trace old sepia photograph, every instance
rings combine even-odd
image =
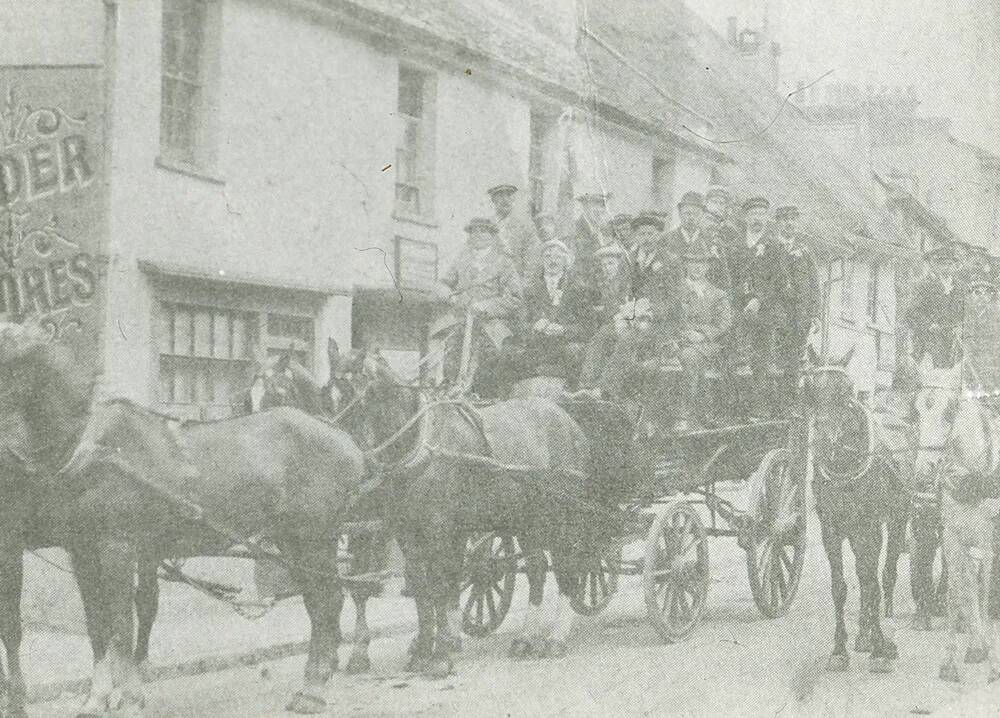
[[[294,715],[424,718],[1000,716],[1000,112],[1000,0],[0,0],[0,718],[269,718]]]

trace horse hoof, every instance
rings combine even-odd
[[[892,672],[892,662],[889,658],[880,656],[872,658],[870,662],[869,669],[871,673],[881,674],[890,673]]]
[[[429,659],[422,674],[429,678],[438,680],[447,678],[454,673],[454,665],[452,661],[447,658],[438,657]]]
[[[855,652],[866,653],[871,653],[873,646],[872,639],[870,633],[859,633],[856,637],[853,649]]]
[[[545,641],[542,655],[547,658],[557,659],[565,657],[567,654],[567,646],[564,641],[556,639],[549,639]]]
[[[345,668],[345,672],[349,674],[358,674],[366,672],[371,669],[371,665],[369,657],[366,654],[360,653],[351,655]]]
[[[318,714],[323,712],[326,708],[327,703],[324,698],[302,691],[298,691],[292,698],[286,707],[286,711],[302,714]]]
[[[1000,672],[996,669],[991,669],[989,675],[987,682],[989,683],[993,683],[1000,679]]]
[[[985,646],[969,646],[966,651],[964,661],[967,664],[979,664],[984,662],[988,659],[989,649]]]
[[[961,683],[961,676],[957,667],[953,663],[949,662],[941,666],[939,673],[939,678],[944,681],[956,683]]]
[[[887,604],[884,609],[884,617],[888,619],[893,617],[893,606]]]
[[[531,643],[529,640],[522,638],[515,638],[512,642],[509,651],[509,657],[516,659],[522,659],[530,657],[534,651]]]
[[[881,657],[887,658],[891,660],[896,660],[899,656],[898,646],[893,642],[885,639],[882,649],[880,653]]]
[[[457,652],[461,652],[462,648],[462,638],[459,636],[451,636],[446,638],[438,638],[436,645],[450,653]]]
[[[845,653],[837,653],[829,656],[827,663],[826,670],[829,672],[845,672],[849,667],[849,656]]]
[[[918,631],[929,631],[933,630],[933,624],[932,619],[929,615],[918,614],[913,619],[911,623],[911,629]]]

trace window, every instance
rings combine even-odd
[[[672,206],[672,189],[674,169],[674,162],[672,158],[658,156],[653,158],[651,181],[651,190],[652,208],[657,209],[666,209]]]
[[[213,0],[164,0],[162,22],[161,91],[161,153],[165,159],[196,165],[209,164],[207,136],[208,132],[207,111],[209,107],[210,81],[216,62],[209,27],[217,27],[217,8]]]
[[[436,244],[431,242],[423,242],[397,236],[395,240],[395,277],[400,286],[427,286],[432,284],[438,279],[438,249]]]
[[[231,405],[246,386],[253,359],[253,347],[257,340],[257,316],[252,313],[192,305],[163,302],[160,308],[159,350],[160,354],[160,401],[167,410],[185,418],[218,418],[232,413]]]
[[[840,266],[841,289],[840,298],[840,313],[841,319],[854,322],[854,263],[846,260],[840,260],[839,264]]]
[[[295,360],[307,368],[311,367],[314,342],[314,321],[313,317],[265,312],[256,312],[194,304],[165,301],[159,303],[159,324],[157,340],[159,345],[159,400],[164,409],[183,418],[214,419],[232,415],[243,399],[251,378],[251,371],[258,354],[273,356],[292,347]]]
[[[553,125],[552,118],[536,112],[531,112],[530,118],[529,176],[530,210],[533,217],[544,211],[545,183],[545,142]]]
[[[879,317],[880,291],[880,266],[877,262],[873,262],[870,266],[866,307],[866,313],[868,320],[871,324],[878,324]]]
[[[429,187],[432,129],[433,86],[427,74],[405,66],[400,66],[398,80],[398,98],[397,107],[400,126],[400,137],[396,155],[396,211],[404,215],[420,217],[430,215]]]

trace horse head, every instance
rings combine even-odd
[[[52,463],[48,468],[55,470],[54,462],[65,459],[61,452],[65,451],[85,422],[93,387],[93,377],[88,375],[69,349],[53,340],[51,334],[37,323],[29,320],[22,324],[0,322],[0,461],[7,465],[11,460],[25,468],[37,469],[36,462],[40,464]]]
[[[808,358],[808,366],[803,375],[802,383],[803,395],[807,404],[815,413],[818,430],[822,431],[834,424],[839,424],[845,414],[855,402],[855,391],[852,377],[847,370],[854,353],[854,347],[850,348],[844,355],[836,359],[821,358],[810,345],[807,350]]]
[[[288,406],[300,409],[309,413],[318,413],[320,409],[320,387],[310,372],[294,359],[295,349],[293,344],[276,357],[258,357],[257,367],[251,382],[249,394],[249,410],[255,412],[279,406]]]
[[[975,403],[964,399],[962,389],[962,368],[960,363],[944,368],[934,367],[928,354],[920,365],[921,385],[916,397],[915,406],[917,416],[918,444],[915,469],[918,476],[927,478],[941,466],[948,453],[955,455],[962,444],[966,449],[961,452],[967,460],[977,454],[981,457],[983,450],[975,451],[974,444],[983,440],[983,430],[971,431],[975,424],[970,425],[970,411],[975,409]],[[970,436],[960,435],[959,426],[969,430]],[[962,421],[958,422],[960,412]]]

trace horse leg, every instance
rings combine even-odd
[[[981,525],[977,526],[975,549],[979,550],[976,557],[970,556],[970,563],[973,569],[972,581],[970,585],[971,600],[969,606],[969,619],[970,637],[964,660],[968,664],[977,664],[986,661],[990,658],[988,630],[987,625],[988,621],[987,610],[990,575],[992,570],[992,538],[993,528],[990,521],[984,519]]]
[[[907,518],[905,514],[900,518],[892,517],[886,523],[886,555],[882,578],[884,613],[885,618],[892,618],[894,608],[893,604],[894,590],[897,579],[899,559],[905,547],[907,524]]]
[[[843,572],[843,534],[837,529],[825,523],[822,526],[822,538],[831,571],[831,591],[835,614],[835,624],[834,647],[827,663],[827,671],[841,671],[846,670],[849,664],[849,657],[846,648],[847,635],[844,614],[847,592],[847,587]]]
[[[572,607],[571,598],[579,580],[578,576],[567,572],[565,558],[559,554],[553,553],[553,567],[559,591],[556,619],[549,637],[546,642],[545,656],[551,658],[560,658],[566,655],[568,640],[576,621],[576,614]]]
[[[367,600],[373,595],[372,589],[365,586],[353,586],[349,591],[355,610],[355,624],[353,648],[344,672],[352,674],[362,673],[370,670],[371,665],[368,650],[371,639],[371,632],[367,622],[366,613]],[[354,559],[351,571],[356,574],[375,570],[376,564],[376,543],[370,535],[352,536],[350,544]],[[339,625],[339,614],[337,620]]]
[[[100,578],[100,564],[93,546],[83,546],[70,549],[70,555],[74,574],[81,597],[86,625],[91,645],[94,670],[90,691],[81,711],[83,715],[100,714],[107,708],[107,698],[113,690],[112,675],[105,660],[107,627],[102,600]]]
[[[438,539],[435,544],[440,550],[435,552],[433,560],[430,565],[429,578],[430,599],[433,605],[435,633],[432,656],[424,671],[425,675],[434,678],[445,678],[454,672],[454,654],[461,649],[460,615],[457,609],[457,596],[461,586],[462,570],[466,540],[464,534],[453,532],[449,538],[442,526],[436,533]]]
[[[876,521],[869,526],[868,531],[856,536],[852,544],[852,549],[858,557],[859,576],[864,573],[866,586],[862,583],[862,593],[868,606],[869,628],[871,660],[870,671],[874,673],[886,673],[892,671],[892,661],[898,658],[898,650],[895,644],[885,636],[882,629],[880,616],[881,598],[878,573],[882,544],[882,530],[880,522]]]
[[[544,589],[548,568],[548,560],[544,551],[535,544],[532,537],[522,535],[518,537],[525,558],[526,572],[529,588],[529,603],[520,635],[513,640],[510,650],[511,658],[526,658],[544,652],[544,642],[543,607]]]
[[[85,610],[91,621],[99,623],[99,638],[91,643],[96,646],[103,644],[103,654],[95,663],[94,676],[90,692],[81,711],[81,716],[101,715],[107,710],[113,711],[130,706],[141,708],[146,702],[134,656],[134,630],[133,609],[136,603],[134,583],[136,574],[135,550],[130,543],[120,538],[103,538],[94,548],[84,547],[74,553],[74,567],[81,571],[79,582],[83,601],[96,601],[97,605]]]
[[[149,645],[152,630],[158,610],[159,589],[158,574],[158,561],[155,555],[149,554],[139,558],[136,590],[136,613],[137,625],[135,659],[141,675],[148,680],[150,671],[149,662]]]
[[[932,618],[934,594],[933,565],[938,543],[937,519],[932,510],[925,508],[914,513],[911,523],[914,545],[910,555],[910,570],[911,590],[916,606],[916,610],[911,627],[915,630],[929,631],[933,628]]]
[[[878,599],[873,610],[873,596],[878,596],[877,553],[875,560],[875,571],[872,570],[872,554],[875,550],[867,526],[857,526],[848,536],[848,541],[855,558],[855,567],[859,585],[859,625],[854,647],[855,652],[870,653],[873,649],[873,615],[878,613]]]
[[[0,550],[0,637],[5,647],[7,674],[0,689],[0,698],[5,698],[5,705],[0,701],[0,711],[7,710],[2,715],[12,718],[26,718],[26,686],[20,664],[20,645],[22,637],[21,608],[21,601],[23,578],[23,558],[24,544],[19,534],[7,524],[4,537],[3,546]],[[4,675],[0,668],[0,676]]]
[[[422,558],[423,546],[417,540],[411,539],[404,544],[406,555],[405,567],[407,583],[411,590],[417,612],[418,630],[409,647],[410,658],[406,668],[407,672],[422,673],[428,665],[433,651],[434,637],[434,610],[429,595],[427,561]]]
[[[294,694],[286,709],[295,713],[316,714],[326,709],[325,686],[338,665],[337,650],[341,639],[339,618],[344,598],[341,588],[337,581],[337,555],[336,542],[331,542],[319,532],[299,533],[295,528],[287,528],[279,534],[279,550],[289,561],[293,578],[302,590],[303,602],[310,620],[310,637],[308,655],[305,667],[303,688]]]
[[[948,636],[945,649],[945,659],[939,670],[939,677],[943,680],[951,682],[961,682],[961,675],[956,659],[958,648],[958,639],[959,625],[962,621],[964,597],[962,594],[965,581],[965,569],[964,565],[965,551],[954,531],[946,526],[943,533],[943,555],[948,559],[952,569],[952,574],[947,591],[947,616]]]

